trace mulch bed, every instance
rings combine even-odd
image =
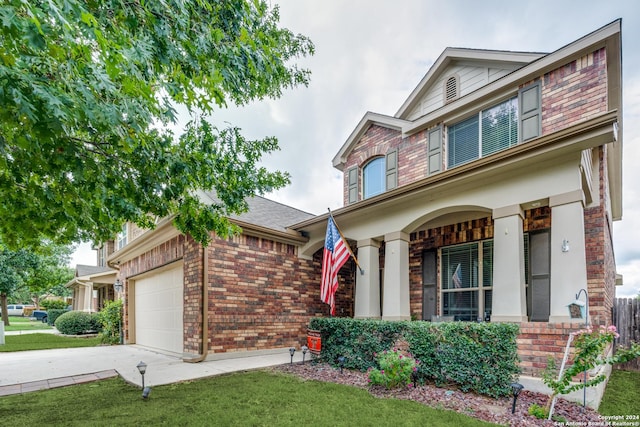
[[[541,406],[545,406],[549,396],[524,390],[518,397],[515,414],[511,413],[513,399],[509,397],[496,399],[471,393],[465,393],[455,389],[440,388],[433,385],[426,385],[410,386],[406,388],[389,390],[379,386],[369,386],[367,373],[345,369],[341,374],[339,369],[326,364],[308,362],[304,364],[286,364],[273,369],[277,371],[295,375],[306,380],[313,380],[343,384],[369,390],[372,395],[381,398],[392,398],[412,400],[431,407],[456,411],[481,420],[498,424],[513,426],[557,426],[563,424],[550,420],[540,420],[528,414],[528,407],[535,403]],[[590,422],[595,423],[603,421],[597,412],[589,408],[585,409],[580,405],[559,398],[556,402],[553,416],[559,416],[574,425],[586,425]]]

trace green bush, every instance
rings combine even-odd
[[[101,341],[102,343],[111,344],[120,344],[121,325],[122,305],[122,300],[117,300],[115,301],[110,301],[106,302],[102,310],[98,314],[99,319],[102,326]]]
[[[61,315],[56,319],[55,324],[56,328],[63,334],[68,335],[79,335],[87,333],[101,332],[102,327],[99,320],[98,313],[92,313],[77,311],[70,311]]]
[[[68,311],[69,310],[63,309],[49,309],[47,313],[47,322],[50,326],[54,326],[57,318]]]
[[[65,301],[61,300],[44,300],[40,302],[40,306],[46,310],[57,309],[65,309],[68,305]]]
[[[384,386],[388,389],[406,386],[411,382],[412,375],[417,369],[417,363],[414,358],[407,354],[403,354],[400,350],[395,349],[390,351],[385,351],[381,354],[377,356],[377,360],[379,368],[372,368],[369,372],[369,379],[371,384]]]
[[[440,386],[455,385],[463,391],[472,391],[494,397],[509,395],[511,391],[510,384],[517,379],[520,372],[516,340],[520,328],[514,324],[496,323],[448,322],[440,323],[418,322],[392,322],[373,320],[361,320],[341,318],[315,318],[310,320],[310,328],[321,331],[322,349],[319,359],[336,366],[338,356],[345,356],[345,368],[364,370],[377,367],[374,355],[392,349],[401,338],[408,343],[408,350],[420,363],[416,376],[419,382],[431,381]]]

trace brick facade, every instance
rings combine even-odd
[[[602,48],[567,64],[546,74],[542,78],[542,127],[544,135],[563,129],[594,116],[607,111],[606,58],[606,50]]]
[[[296,246],[263,238],[241,234],[226,240],[214,237],[208,248],[208,352],[213,353],[260,350],[301,345],[305,340],[307,324],[312,316],[329,316],[329,306],[320,302],[320,285],[322,250],[318,251],[310,261],[298,257]],[[184,304],[183,315],[184,353],[198,354],[202,353],[202,311],[203,247],[191,238],[180,235],[166,242],[120,266],[120,277],[129,280],[179,260],[183,261]],[[350,260],[341,270],[339,275],[340,287],[336,295],[336,316],[353,317],[354,281],[355,264]],[[125,316],[126,340],[130,339],[128,318],[131,307],[125,305]],[[129,301],[129,286],[126,290],[126,301]]]

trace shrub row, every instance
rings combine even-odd
[[[464,392],[472,391],[494,397],[509,395],[511,391],[510,385],[517,377],[520,372],[516,340],[519,330],[518,325],[502,323],[447,322],[443,323],[417,322],[396,322],[342,318],[312,318],[309,328],[319,330],[322,338],[321,360],[336,365],[338,356],[345,356],[344,367],[363,371],[376,367],[375,354],[392,349],[401,340],[408,343],[408,351],[421,362],[416,376],[419,382],[431,381],[438,386],[455,385]]]
[[[47,323],[52,326],[54,326],[56,321],[58,317],[67,312],[69,311],[65,309],[49,309],[47,312]]]
[[[92,313],[77,311],[69,311],[59,316],[55,322],[55,326],[62,334],[69,335],[77,335],[100,332],[102,329],[102,325],[100,321],[98,313]]]

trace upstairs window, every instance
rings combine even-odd
[[[363,169],[363,195],[365,199],[383,193],[385,190],[386,175],[385,177],[385,157],[378,157],[367,163]]]
[[[128,236],[127,229],[127,225],[125,222],[122,227],[121,231],[119,232],[117,236],[116,243],[117,250],[122,249],[127,243],[127,234]]]
[[[450,126],[448,130],[448,167],[451,168],[514,146],[518,141],[518,98],[516,97],[482,111],[467,119]]]

